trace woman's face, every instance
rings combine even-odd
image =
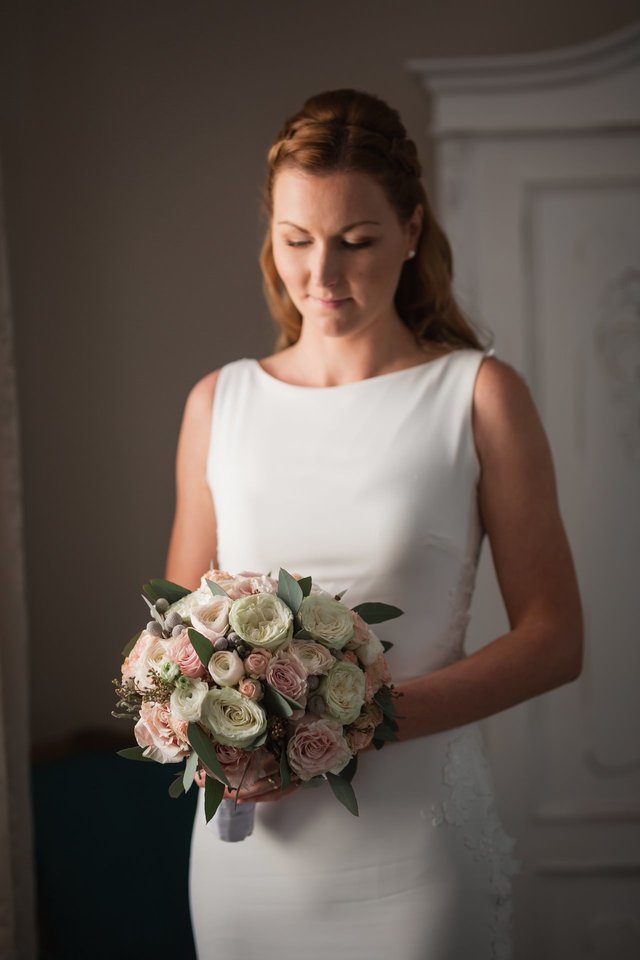
[[[292,301],[301,314],[306,325],[311,324],[326,336],[345,336],[399,321],[393,303],[401,271],[408,254],[417,244],[422,222],[422,209],[419,205],[408,223],[402,223],[377,182],[367,174],[338,172],[320,176],[306,174],[294,169],[285,169],[276,176],[273,192],[272,240],[276,268]]]

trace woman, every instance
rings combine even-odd
[[[242,844],[223,844],[205,826],[201,809],[195,818],[191,871],[192,914],[199,958],[323,958],[330,952],[344,960],[393,956],[395,960],[473,960],[509,956],[510,842],[499,825],[477,721],[578,676],[581,659],[581,612],[574,571],[558,508],[548,445],[528,391],[511,367],[486,355],[451,295],[451,251],[424,195],[416,151],[395,111],[373,96],[342,89],[312,97],[281,131],[270,152],[266,199],[270,225],[261,257],[267,297],[281,329],[280,350],[264,360],[237,360],[195,384],[186,406],[177,457],[177,506],[166,577],[195,588],[214,554],[221,569],[296,570],[333,593],[346,589],[345,603],[376,599],[398,605],[406,614],[376,631],[395,644],[388,657],[400,699],[400,742],[361,755],[356,782],[361,817],[351,818],[324,789],[279,791],[266,777],[242,793],[259,804],[254,834]],[[488,535],[511,630],[466,658],[463,653],[464,632],[483,533]]]

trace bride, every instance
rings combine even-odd
[[[212,556],[221,570],[300,571],[333,593],[343,590],[349,606],[372,597],[397,605],[406,613],[377,632],[395,644],[388,658],[401,701],[400,742],[362,755],[356,783],[361,817],[351,819],[325,790],[279,789],[267,777],[242,792],[242,800],[259,803],[254,834],[241,844],[224,844],[205,826],[202,808],[196,812],[191,857],[191,906],[199,959],[323,960],[331,954],[344,960],[482,960],[509,956],[510,841],[500,824],[478,721],[575,678],[580,671],[582,636],[580,603],[572,561],[559,511],[549,447],[529,392],[515,370],[487,353],[453,298],[451,250],[425,196],[417,153],[396,112],[377,97],[347,89],[315,95],[284,125],[269,151],[265,199],[270,221],[261,259],[267,299],[281,332],[277,351],[267,358],[236,360],[200,379],[188,396],[177,454],[177,506],[165,573],[169,579],[195,589]],[[464,636],[480,545],[487,535],[511,628],[470,656],[464,654]]]

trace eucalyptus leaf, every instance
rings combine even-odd
[[[299,629],[294,635],[294,639],[299,640],[313,640],[312,635],[308,631],[303,628]]]
[[[257,749],[263,746],[266,742],[268,738],[269,731],[267,729],[250,744],[250,745],[243,748],[248,751],[252,751]]]
[[[379,740],[375,738],[372,741],[372,742],[376,750],[379,750],[383,748],[385,744],[385,741]]]
[[[168,789],[169,796],[175,799],[179,797],[185,793],[185,790],[183,782],[183,774],[179,774],[172,782]]]
[[[188,726],[188,737],[191,745],[206,767],[227,786],[231,786],[219,761],[212,742],[207,735],[196,722],[190,722]]]
[[[394,645],[391,641],[382,640],[381,642],[385,653],[389,651]]]
[[[349,781],[335,774],[328,772],[326,775],[330,786],[335,796],[338,800],[351,813],[355,816],[359,815],[358,807],[356,797],[353,789]]]
[[[134,647],[136,643],[142,632],[141,630],[136,634],[135,634],[123,649],[122,652],[122,657],[127,657]]]
[[[339,601],[342,600],[342,599],[348,588],[345,588],[345,589],[341,591],[334,596],[334,600],[335,599]]]
[[[208,667],[209,662],[214,652],[214,648],[212,642],[206,637],[193,628],[188,628],[188,636],[199,658],[205,667]]]
[[[394,730],[389,726],[383,722],[376,727],[374,733],[375,739],[388,742],[395,741],[398,739]]]
[[[209,823],[215,814],[219,806],[224,794],[224,785],[216,779],[212,778],[207,775],[205,782],[205,797],[204,801],[205,815],[206,822]]]
[[[158,599],[163,598],[172,604],[193,592],[184,587],[167,580],[161,579],[154,579],[143,585],[142,589],[155,605]]]
[[[303,596],[306,597],[310,594],[312,586],[312,576],[308,576],[304,577],[297,581],[299,586],[303,592]]]
[[[304,706],[294,699],[283,693],[279,691],[276,691],[294,710],[305,710]]]
[[[392,719],[396,719],[395,706],[388,687],[383,687],[374,695],[374,700],[382,710],[386,717]]]
[[[188,792],[193,783],[198,763],[198,756],[195,750],[193,751],[186,761],[182,779],[184,791]]]
[[[278,588],[277,595],[291,610],[294,615],[296,615],[304,598],[303,590],[296,579],[290,573],[281,567],[279,575]]]
[[[214,581],[208,580],[207,578],[206,582],[211,592],[215,596],[221,596],[228,597],[228,593],[224,588]]]
[[[304,788],[316,788],[324,784],[325,780],[324,776],[316,776],[307,781],[302,780],[300,785]]]
[[[385,603],[375,602],[367,602],[358,605],[352,609],[367,623],[372,624],[379,623],[394,619],[402,615],[404,611],[397,607]]]
[[[285,790],[289,786],[291,779],[290,769],[287,760],[286,750],[283,747],[280,758],[280,770],[281,790]]]
[[[351,782],[357,771],[358,761],[358,757],[356,753],[346,766],[337,775],[349,782]]]
[[[292,716],[293,710],[286,698],[265,682],[264,687],[264,692],[263,703],[268,712],[280,717],[287,719]]]
[[[156,762],[151,758],[143,755],[143,749],[147,749],[139,746],[125,748],[118,751],[116,754],[126,759],[148,762]]]

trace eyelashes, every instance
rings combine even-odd
[[[365,241],[355,242],[341,241],[341,245],[344,249],[351,250],[357,250],[366,248],[372,245],[373,241],[369,240],[363,240]],[[310,245],[311,241],[286,241],[286,245],[292,248],[302,248]]]

